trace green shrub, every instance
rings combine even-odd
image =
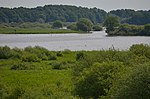
[[[27,62],[40,62],[40,59],[36,56],[38,55],[34,54],[27,53],[22,56],[22,61]]]
[[[91,98],[96,99],[100,98],[101,96],[105,96],[106,94],[106,92],[111,86],[112,81],[115,74],[120,71],[121,67],[123,67],[123,64],[120,62],[111,62],[107,63],[101,63],[103,64],[98,63],[94,63],[91,67],[91,68],[84,69],[84,71],[77,77],[79,78],[74,80],[77,80],[75,84],[75,90],[74,88],[75,95],[79,96],[85,99]]]
[[[51,55],[50,57],[49,55],[49,60],[57,60],[57,57],[55,55]]]
[[[57,70],[65,69],[69,68],[69,63],[68,65],[67,61],[55,61],[50,64],[52,67],[52,69],[59,69]]]
[[[82,52],[80,52],[76,54],[76,59],[77,61],[84,58],[84,53]]]
[[[63,54],[67,54],[71,53],[71,50],[67,49],[66,48],[63,52]]]
[[[40,53],[42,54],[38,54],[38,58],[42,60],[48,60],[48,56],[45,56],[47,55]]]
[[[76,25],[78,30],[81,31],[87,32],[91,31],[93,27],[93,23],[91,22],[92,21],[86,18],[80,18],[77,23]]]
[[[35,69],[35,66],[30,63],[22,62],[23,63],[18,63],[13,65],[11,68],[11,70],[31,70]]]
[[[62,52],[58,51],[56,54],[57,56],[62,57],[63,56]]]
[[[25,48],[24,51],[28,52],[34,54],[32,53],[37,54],[47,54],[45,55],[49,54],[49,51],[45,48],[38,46],[33,47],[29,46]]]
[[[56,62],[53,62],[51,63],[52,69],[56,69],[60,70],[62,65],[62,63],[60,62],[54,61]]]
[[[69,24],[71,25],[67,26],[67,29],[73,30],[77,30],[77,27],[75,23],[72,23],[74,24]]]
[[[53,22],[52,27],[55,28],[62,28],[63,27],[63,23],[59,20],[57,20]]]
[[[136,55],[141,56],[145,56],[150,59],[150,47],[148,45],[140,44],[135,44],[137,45],[132,45],[129,50],[132,52]]]
[[[16,47],[12,49],[12,57],[15,58],[21,59],[23,52],[22,50]]]
[[[149,37],[150,33],[150,24],[146,24],[144,27],[143,33],[144,35],[148,35]]]
[[[149,99],[150,95],[150,64],[144,64],[142,65],[138,65],[132,68],[128,68],[126,71],[121,73],[115,78],[113,83],[112,86],[109,91],[108,96],[106,99]]]
[[[25,92],[22,88],[18,87],[19,88],[15,88],[12,92],[10,96],[9,95],[8,99],[21,99],[22,96]]]
[[[11,57],[12,57],[11,49],[7,46],[3,46],[5,47],[0,47],[0,59],[7,59]]]
[[[5,90],[6,91],[5,87],[1,82],[0,84],[0,99],[4,99],[5,97],[5,92],[6,94]]]

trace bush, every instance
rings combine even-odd
[[[21,59],[23,52],[22,50],[16,47],[12,49],[12,57],[15,58]]]
[[[57,56],[62,57],[63,56],[62,52],[58,51],[56,54]]]
[[[150,35],[150,24],[146,24],[144,27],[144,30],[143,31],[145,35]]]
[[[35,69],[35,66],[30,63],[22,62],[23,63],[18,63],[13,65],[11,68],[11,70],[30,70]]]
[[[63,52],[63,54],[67,54],[71,53],[71,50],[67,49],[66,48]]]
[[[62,28],[63,26],[62,22],[59,20],[57,20],[53,22],[52,27],[55,28]]]
[[[85,18],[80,18],[82,19],[79,19],[76,25],[77,25],[77,29],[83,31],[88,32],[92,30],[93,24],[89,19]]]
[[[76,24],[69,24],[71,25],[67,26],[67,29],[73,30],[77,30],[77,28]]]
[[[27,53],[22,56],[22,61],[27,62],[40,62],[40,59],[36,56],[38,55],[34,54]]]
[[[60,62],[54,61],[56,62],[53,62],[51,63],[52,67],[52,69],[56,69],[60,70],[62,65],[62,63]]]
[[[81,59],[84,59],[84,53],[82,52],[80,52],[76,54],[76,59],[77,61]]]
[[[38,54],[38,58],[42,60],[48,60],[48,56],[47,56],[44,54]]]
[[[57,57],[55,55],[51,55],[50,57],[49,55],[49,60],[57,60]]]
[[[69,68],[69,63],[68,65],[67,61],[55,61],[50,64],[52,67],[52,69],[59,69],[57,70],[65,69]]]
[[[4,83],[3,85],[0,81],[0,99],[5,99],[6,87],[5,89]]]
[[[135,44],[137,45],[132,45],[129,50],[135,54],[135,55],[140,56],[145,56],[150,59],[150,47],[148,45],[140,44]]]
[[[25,48],[24,51],[27,52],[34,54],[45,54],[45,55],[49,54],[49,51],[45,48],[38,46],[33,47],[29,46]]]
[[[9,99],[21,99],[22,96],[25,92],[25,90],[19,87],[18,87],[14,89],[12,93],[8,98]]]
[[[150,95],[150,64],[145,64],[143,65],[139,65],[135,67],[127,69],[126,72],[123,72],[118,75],[119,76],[115,78],[113,83],[112,86],[109,91],[108,96],[106,99],[108,98],[109,99],[149,99]]]
[[[84,70],[79,76],[78,74],[78,79],[74,79],[76,80],[75,83],[75,90],[74,88],[75,95],[79,96],[85,99],[92,98],[96,99],[106,95],[106,91],[111,87],[111,82],[112,84],[113,77],[116,73],[120,71],[121,67],[123,67],[123,64],[120,62],[111,62],[107,63],[101,63],[103,64],[98,63],[94,63],[91,67],[91,68],[84,69]]]
[[[0,47],[0,59],[7,59],[11,57],[12,57],[11,49],[7,46],[3,46],[5,47]]]

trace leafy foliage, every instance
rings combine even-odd
[[[62,28],[63,26],[62,22],[58,20],[56,20],[55,22],[54,20],[52,27],[55,28]]]
[[[114,28],[118,26],[119,26],[119,22],[118,17],[114,16],[108,16],[104,22],[104,24],[103,24],[106,28],[106,32],[109,33],[110,31],[114,31]]]
[[[41,23],[47,22],[45,23],[52,22],[58,20],[60,20],[64,22],[75,22],[81,18],[87,18],[91,20],[94,24],[97,23],[103,23],[105,19],[108,15],[112,14],[116,16],[120,17],[122,23],[134,24],[139,25],[149,24],[150,22],[150,11],[145,11],[139,10],[141,11],[135,11],[131,9],[127,9],[113,10],[108,13],[106,11],[96,8],[90,8],[80,7],[65,5],[46,5],[42,7],[30,8],[26,8],[22,7],[16,8],[7,8],[1,7],[0,10],[0,23],[9,23],[14,22],[18,23],[25,22],[37,22],[43,24]]]
[[[132,98],[141,99],[147,99],[150,95],[150,72],[149,74],[150,70],[150,64],[144,64],[142,65],[141,65],[131,68],[127,71],[123,73],[125,74],[120,74],[119,77],[115,78],[118,79],[114,81],[113,85],[110,90],[109,93],[109,98],[114,99],[128,99],[126,98],[134,99]]]
[[[99,25],[94,25],[93,28],[94,31],[102,31],[104,29]]]
[[[0,47],[0,59],[7,59],[11,57],[11,51],[9,47],[5,46],[4,47]]]
[[[149,36],[150,35],[150,31],[149,24],[143,25],[145,26],[133,25],[125,24],[121,24],[119,27],[114,29],[113,31],[109,32],[109,35],[115,35],[128,36],[128,35],[131,36]]]
[[[117,16],[121,18],[121,23],[125,23],[139,25],[149,24],[150,22],[150,11],[145,11],[139,10],[141,11],[136,11],[129,9],[122,9],[120,10],[114,10],[109,12],[109,13]]]
[[[10,55],[9,57],[0,59],[0,98],[4,99],[21,98],[37,98],[61,99],[82,98],[86,99],[90,98],[99,99],[97,98],[104,99],[127,99],[131,98],[142,99],[147,99],[147,97],[150,97],[150,74],[149,76],[150,68],[150,45],[139,44],[137,45],[133,45],[127,50],[123,51],[115,50],[113,47],[108,50],[94,51],[77,51],[79,52],[67,50],[61,52],[59,51],[50,51],[42,47],[37,46],[33,47],[27,47],[23,49],[14,48],[12,49],[8,47],[6,48]],[[0,53],[4,52],[5,47],[1,47]],[[54,56],[56,59],[54,60],[49,59]],[[41,61],[37,62],[35,61],[36,59]],[[26,60],[22,60],[24,56]]]
[[[67,26],[67,29],[76,30],[77,30],[77,28],[76,23],[72,23],[74,24],[69,24],[71,25]]]
[[[150,24],[145,24],[147,25],[144,25],[143,35],[148,35],[149,37],[150,33]]]
[[[21,62],[23,63],[18,63],[14,64],[11,68],[11,70],[31,70],[35,69],[35,66],[31,64],[26,62]]]
[[[83,18],[79,19],[79,20],[76,25],[77,25],[77,29],[83,31],[88,32],[92,30],[93,24],[90,20],[85,18]]]
[[[136,55],[141,56],[145,56],[150,59],[150,47],[148,45],[140,44],[138,45],[134,45],[130,47],[130,51],[131,51]]]
[[[95,8],[90,8],[92,9],[86,8],[73,6],[65,5],[45,5],[44,7],[28,8],[18,7],[20,8],[15,8],[9,9],[11,8],[5,8],[1,7],[0,10],[0,23],[5,23],[18,22],[16,23],[25,22],[41,22],[39,23],[48,22],[52,22],[58,20],[69,22],[76,22],[78,19],[83,18],[87,18],[91,20],[92,22],[97,23],[102,23],[105,18],[107,14],[104,10],[102,10]]]
[[[122,63],[116,62],[112,62],[108,63],[104,63],[100,64],[101,63],[95,63],[89,68],[84,70],[81,77],[80,76],[76,84],[75,85],[75,94],[80,95],[78,96],[82,97],[86,99],[88,98],[92,98],[96,99],[99,98],[104,95],[106,95],[106,89],[107,91],[110,87],[112,82],[113,76],[113,75],[119,71],[120,66],[122,66]]]

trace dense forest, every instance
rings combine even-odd
[[[107,14],[104,10],[102,10],[95,8],[87,9],[89,8],[78,7],[74,6],[60,5],[47,5],[43,7],[31,8],[22,8],[24,7],[15,8],[9,9],[11,8],[0,8],[0,22],[51,22],[55,20],[59,20],[69,22],[74,22],[78,20],[80,18],[86,18],[90,19],[93,23],[99,23],[103,22]]]
[[[121,21],[121,23],[125,23],[139,25],[149,24],[150,22],[150,9],[149,11],[145,11],[139,10],[141,11],[136,11],[129,9],[124,9],[126,10],[122,9],[121,10],[117,10],[111,11],[109,13],[120,17]]]
[[[16,23],[25,22],[52,22],[56,20],[60,20],[66,22],[75,22],[79,19],[82,18],[86,18],[90,19],[93,23],[101,23],[105,20],[108,15],[112,14],[120,17],[121,23],[126,23],[140,25],[146,24],[150,23],[150,10],[148,11],[136,11],[129,9],[116,10],[108,12],[108,14],[106,11],[96,8],[90,8],[80,7],[65,5],[45,5],[44,7],[28,8],[21,7],[17,8],[5,8],[1,7],[0,10],[0,23],[5,23],[18,22]]]

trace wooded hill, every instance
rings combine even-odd
[[[75,22],[80,18],[86,18],[90,19],[93,23],[102,23],[109,14],[113,14],[119,16],[121,20],[121,24],[122,23],[136,24],[141,25],[150,23],[150,10],[148,11],[135,11],[130,9],[120,10],[116,10],[110,11],[108,14],[106,11],[96,8],[90,8],[80,7],[65,5],[46,5],[42,7],[30,8],[26,8],[22,7],[16,8],[8,8],[0,7],[0,23],[5,23],[18,22],[16,23],[25,22],[52,22],[55,20],[60,20],[66,22]]]
[[[139,25],[149,24],[150,22],[150,9],[149,11],[145,11],[139,10],[141,11],[136,11],[129,9],[122,9],[120,10],[115,10],[108,12],[111,14],[113,14],[120,17],[121,19],[121,23],[125,23]]]
[[[102,10],[95,8],[90,8],[92,9],[86,8],[73,6],[63,5],[47,5],[43,7],[29,8],[22,8],[24,7],[15,8],[9,9],[11,8],[0,8],[0,22],[51,22],[55,20],[59,20],[69,22],[74,22],[78,20],[80,18],[86,18],[90,19],[93,23],[99,23],[103,22],[107,14],[104,10]]]

